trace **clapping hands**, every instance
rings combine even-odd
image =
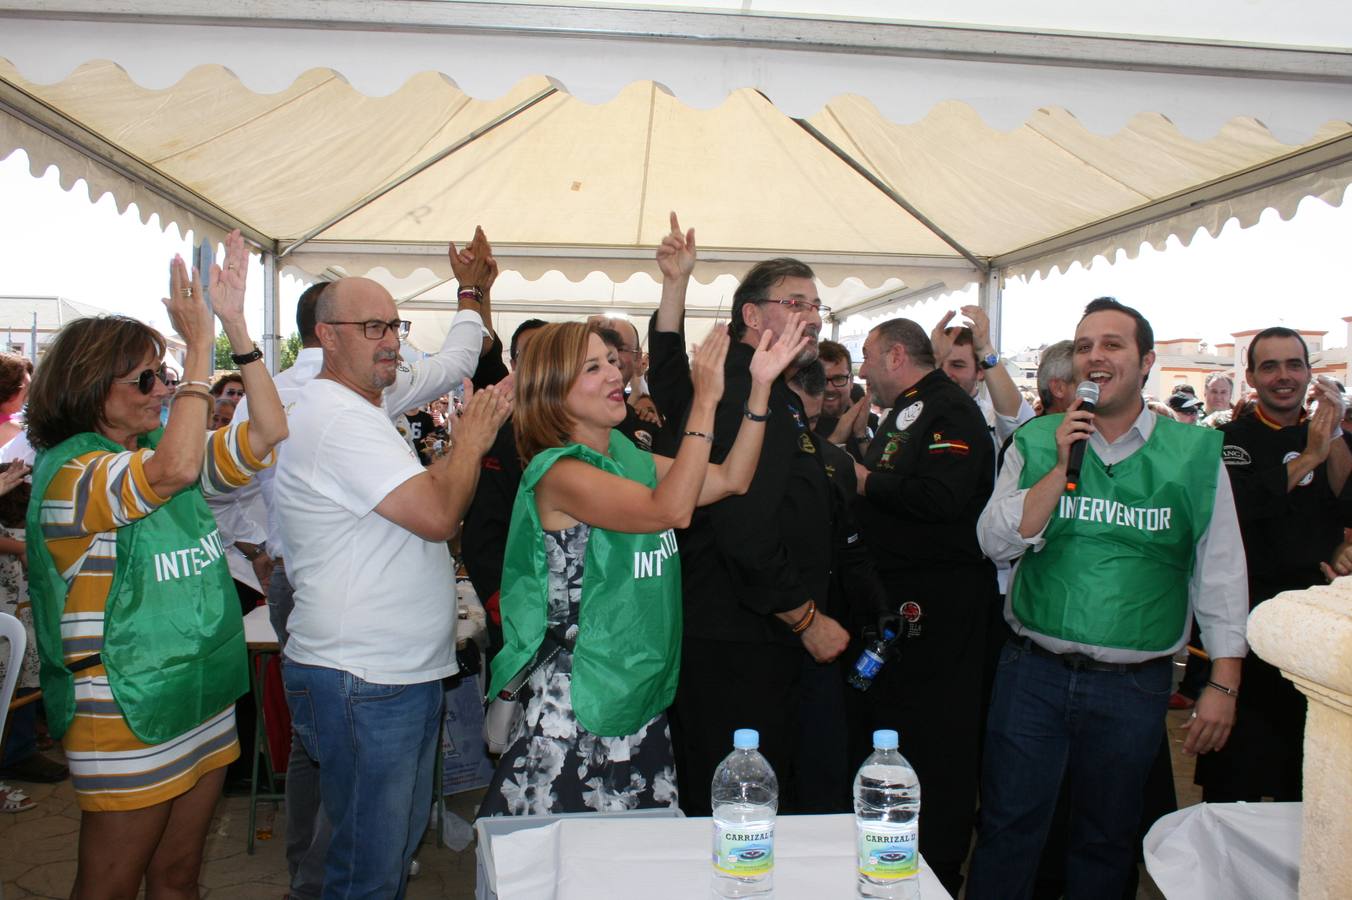
[[[805,350],[811,338],[806,333],[807,322],[801,314],[793,314],[789,319],[789,324],[785,333],[776,337],[772,331],[767,329],[761,336],[760,342],[750,363],[750,372],[754,381],[763,384],[770,384]]]

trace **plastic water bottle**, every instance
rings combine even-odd
[[[767,894],[773,889],[774,835],[778,803],[778,780],[768,762],[758,751],[759,735],[754,729],[738,729],[734,734],[734,750],[717,768],[712,784],[714,892],[722,897],[735,898]]]
[[[848,677],[849,684],[859,690],[867,691],[885,663],[892,642],[896,636],[896,632],[889,628],[884,631],[883,637],[876,640],[863,650],[856,662],[853,670]]]
[[[892,730],[874,731],[874,751],[865,761],[857,773],[853,786],[858,854],[858,893],[860,897],[896,900],[919,898],[919,876],[918,821],[920,809],[920,787],[915,771],[898,750],[898,734]]]

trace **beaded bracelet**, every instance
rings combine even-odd
[[[712,444],[712,436],[704,432],[692,430],[687,430],[683,432],[683,436],[691,436],[701,438]]]

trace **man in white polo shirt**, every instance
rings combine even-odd
[[[332,829],[325,867],[324,897],[402,897],[408,866],[429,817],[434,744],[441,704],[440,679],[456,672],[454,570],[446,544],[459,525],[477,482],[480,460],[508,412],[508,399],[494,390],[469,396],[452,451],[425,470],[391,423],[382,392],[397,379],[399,340],[408,332],[388,291],[367,279],[349,278],[333,283],[317,300],[315,331],[323,352],[323,369],[301,392],[289,418],[290,435],[274,481],[276,509],[286,550],[286,572],[295,591],[283,671],[294,727],[310,755],[319,762],[322,802]]]

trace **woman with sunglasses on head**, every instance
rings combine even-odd
[[[247,331],[243,311],[247,251],[237,231],[226,240],[226,266],[211,268],[211,297],[252,399],[252,420],[209,433],[205,427],[212,408],[207,383],[214,349],[212,313],[203,300],[197,278],[178,257],[171,263],[168,318],[187,346],[181,383],[174,392],[167,425],[160,426],[165,340],[157,330],[121,316],[79,319],[64,327],[47,351],[30,389],[28,429],[37,453],[28,518],[30,585],[42,669],[41,677],[51,734],[62,738],[82,816],[74,898],[134,898],[144,879],[147,898],[195,897],[205,836],[228,764],[239,755],[233,703],[248,688],[247,659],[240,614],[216,526],[202,495],[229,491],[247,482],[287,433],[286,420],[274,386]]]
[[[513,815],[676,807],[677,791],[672,748],[665,712],[674,695],[680,656],[681,616],[680,563],[674,529],[687,526],[694,508],[748,489],[761,451],[771,383],[807,344],[803,322],[795,318],[775,343],[767,330],[750,364],[753,385],[735,442],[722,464],[709,463],[715,409],[723,393],[723,370],[730,339],[725,329],[715,328],[692,356],[693,397],[675,459],[644,453],[615,428],[626,416],[622,374],[595,328],[581,323],[550,324],[535,331],[517,363],[513,425],[524,471],[514,507],[504,560],[501,605],[505,646],[494,659],[492,697],[511,682],[524,707],[478,814]]]

